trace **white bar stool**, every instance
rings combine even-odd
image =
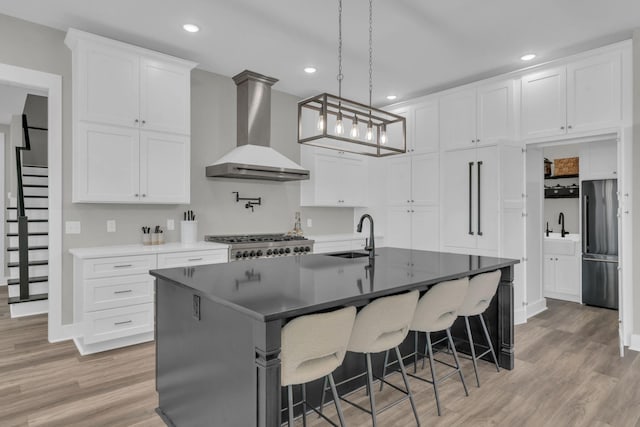
[[[360,310],[356,318],[348,348],[350,352],[361,353],[365,354],[366,368],[367,372],[348,380],[359,378],[365,375],[367,376],[367,389],[371,411],[343,397],[342,400],[368,413],[372,416],[373,427],[377,425],[376,415],[386,410],[405,400],[409,399],[417,424],[420,425],[414,398],[410,388],[405,368],[403,362],[399,364],[405,387],[405,391],[383,379],[379,379],[395,389],[405,394],[402,398],[376,411],[374,391],[371,354],[383,352],[394,349],[397,356],[401,361],[399,347],[408,334],[410,325],[414,314],[419,295],[418,290],[407,293],[376,299]]]
[[[325,377],[325,382],[328,378],[341,427],[346,425],[341,408],[332,373],[335,369],[341,365],[345,356],[356,314],[356,307],[348,307],[326,313],[316,314],[299,317],[292,320],[283,327],[281,333],[281,385],[287,387],[288,397],[288,421],[289,427],[293,427],[293,408],[299,404],[303,405],[302,412],[303,422],[306,427],[306,410],[307,406],[319,414],[333,426],[337,425],[306,402],[306,383]],[[302,385],[302,401],[293,405],[293,385]]]
[[[458,316],[464,317],[471,353],[471,358],[473,365],[478,388],[480,384],[477,366],[477,360],[491,352],[497,371],[499,372],[499,366],[489,333],[483,316],[497,290],[501,275],[500,269],[492,272],[480,274],[475,276],[470,279],[469,290],[465,299],[464,303],[458,312]],[[469,317],[478,316],[480,320],[487,346],[483,346],[486,350],[482,353],[477,355],[473,338],[470,326]]]
[[[450,328],[458,316],[457,311],[463,303],[469,286],[469,278],[464,278],[438,283],[430,288],[419,300],[410,330],[416,331],[416,338],[418,332],[426,332],[426,349],[430,364],[431,380],[409,374],[413,377],[433,385],[438,415],[441,415],[441,408],[439,399],[438,384],[455,374],[459,374],[465,393],[468,397],[468,392],[455,347],[451,334]],[[455,360],[455,366],[443,361],[434,358],[430,332],[446,331],[447,338]],[[435,361],[454,369],[452,371],[440,378],[436,378]],[[385,363],[385,372],[387,364]]]

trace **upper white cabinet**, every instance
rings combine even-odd
[[[476,88],[458,91],[445,95],[440,100],[440,135],[441,147],[446,150],[493,144],[503,140],[512,140],[514,136],[514,116],[513,111],[514,83],[510,80],[480,86]]]
[[[622,110],[621,67],[622,55],[619,51],[590,57],[567,65],[539,71],[523,76],[522,80],[521,117],[521,138],[536,138],[554,136],[615,126],[622,122]]]
[[[617,154],[617,141],[592,142],[583,144],[580,150],[580,180],[609,179],[618,179]]]
[[[68,33],[65,42],[73,50],[73,202],[146,203],[188,203],[190,198],[190,73],[194,63],[72,29]]]
[[[310,206],[361,207],[367,204],[367,179],[368,173],[366,159],[362,156],[347,153],[328,149],[309,146],[301,146],[301,165],[310,170],[310,179],[301,183],[301,206]]]
[[[429,99],[429,98],[418,103],[389,110],[395,114],[405,117],[406,121],[406,130],[407,152],[426,153],[437,152],[439,149],[439,118],[438,103],[437,99]],[[390,140],[401,137],[400,134],[388,133]]]

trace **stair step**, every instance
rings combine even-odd
[[[40,206],[42,207],[25,207],[25,210],[31,210],[29,209],[40,210],[46,210],[49,208],[45,206]],[[17,207],[9,207],[6,209],[11,210],[17,210]],[[27,197],[26,195],[25,197]]]
[[[30,266],[33,266],[48,265],[48,261],[46,260],[41,260],[37,261],[31,261],[27,264]],[[11,262],[7,264],[7,267],[12,268],[21,266],[19,262]]]
[[[48,250],[48,246],[31,246],[33,247],[29,247],[28,250],[32,251],[33,250]],[[8,252],[17,251],[20,249],[17,247],[8,247],[7,250]]]
[[[48,219],[30,219],[29,218],[28,223],[44,223],[48,222]],[[18,223],[18,220],[16,219],[9,219],[5,222],[10,223]]]
[[[23,187],[26,188],[48,188],[48,185],[32,184],[23,184]]]
[[[44,282],[48,281],[48,276],[35,276],[29,278],[29,283],[33,283]],[[9,279],[7,282],[8,285],[18,285],[20,284],[20,280],[21,279],[18,278],[14,279]]]
[[[46,195],[24,195],[24,198],[48,198],[48,196]],[[25,208],[26,210],[26,207]]]
[[[20,297],[12,297],[8,298],[8,304],[14,304],[28,302],[34,301],[47,300],[48,298],[48,294],[34,294],[36,295],[31,295],[25,300],[21,300]]]
[[[25,177],[40,177],[44,178],[48,177],[48,175],[38,174],[27,173],[23,173],[22,176]]]
[[[31,233],[28,233],[28,236],[47,236],[48,234],[48,232],[35,232]],[[7,237],[18,237],[18,233],[9,233],[8,232]]]

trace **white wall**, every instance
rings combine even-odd
[[[549,223],[549,228],[555,232],[560,232],[562,226],[558,224],[560,212],[564,213],[565,219],[565,230],[573,234],[579,234],[579,198],[563,199],[548,199],[544,198],[544,224]],[[555,147],[547,147],[543,149],[543,156],[553,162],[554,159],[573,157],[579,157],[579,144],[574,144]],[[566,178],[568,179],[546,180],[545,185],[550,186],[560,185],[565,186],[575,183],[579,183],[578,178]]]
[[[633,162],[635,166],[633,169],[633,181],[634,195],[632,196],[633,206],[632,215],[636,218],[640,217],[640,188],[640,147],[637,146],[640,144],[640,29],[636,29],[633,34],[633,86],[634,90],[633,97],[633,140],[634,142],[632,150]],[[634,281],[633,298],[634,302],[633,306],[634,322],[633,334],[637,337],[637,346],[636,350],[640,350],[640,279],[636,276],[640,274],[640,268],[634,268]],[[634,226],[633,232],[634,236],[633,241],[634,266],[640,265],[640,226]]]

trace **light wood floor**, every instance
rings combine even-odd
[[[516,328],[516,370],[497,373],[490,363],[480,362],[481,389],[476,388],[470,361],[463,360],[464,373],[469,386],[470,397],[464,396],[460,382],[453,377],[441,386],[442,417],[437,417],[432,389],[428,384],[412,379],[411,383],[419,408],[420,421],[423,426],[640,426],[640,358],[637,353],[628,351],[624,359],[617,357],[617,313],[549,299],[549,310]],[[154,345],[150,343],[89,356],[80,357],[72,342],[53,344],[47,343],[46,316],[10,320],[6,303],[6,286],[0,289],[0,426],[164,426],[154,410],[158,402],[154,387]],[[378,426],[415,426],[409,404],[405,402],[378,416]],[[348,424],[356,426],[371,425],[368,416],[344,403]],[[375,397],[381,406],[395,398],[397,394],[388,387]],[[326,425],[311,417],[311,425]],[[361,392],[354,400],[367,401]],[[392,380],[400,384],[400,377],[393,375]],[[327,414],[334,413],[328,406]]]

